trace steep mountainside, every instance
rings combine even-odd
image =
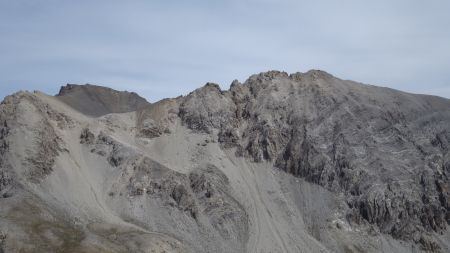
[[[209,83],[187,95],[150,104],[134,93],[120,92],[97,86],[68,85],[55,97],[39,93],[20,92],[5,98],[0,107],[0,252],[367,252],[450,252],[450,100],[431,96],[410,94],[394,90],[339,79],[323,71],[312,70],[305,73],[288,74],[283,72],[271,71],[252,76],[242,84],[234,80],[229,90],[223,91],[218,85]]]

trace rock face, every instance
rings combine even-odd
[[[209,83],[187,95],[150,104],[136,94],[90,85],[66,85],[55,98],[39,93],[20,92],[5,98],[0,107],[0,252],[412,252],[450,252],[450,100],[426,95],[416,95],[339,79],[323,71],[312,70],[305,73],[266,72],[251,76],[244,84],[234,80],[229,90],[221,90],[217,84]]]
[[[289,74],[273,71],[252,76],[243,84],[234,82],[229,91],[222,91],[216,87],[208,85],[188,95],[182,102],[180,116],[184,123],[193,130],[210,132],[215,128],[218,132],[218,139],[225,148],[237,147],[237,154],[248,157],[256,162],[269,161],[280,169],[337,193],[345,193],[350,209],[348,219],[353,222],[374,225],[381,231],[397,238],[411,240],[422,243],[422,235],[446,230],[450,221],[449,196],[449,179],[450,101],[442,98],[407,94],[385,88],[373,87],[338,79],[325,72],[312,70],[306,73]]]

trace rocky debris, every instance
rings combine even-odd
[[[13,178],[11,174],[10,167],[6,160],[6,154],[8,151],[9,147],[9,143],[7,139],[7,137],[9,133],[9,129],[5,120],[2,128],[0,128],[0,197],[2,198],[6,198],[11,197],[12,193],[11,191],[10,191],[13,184]]]
[[[252,76],[243,84],[234,80],[229,91],[222,91],[216,86],[210,84],[193,92],[183,99],[180,108],[180,118],[186,126],[194,130],[209,133],[216,131],[218,139],[223,148],[236,148],[236,154],[248,157],[257,162],[272,162],[275,166],[292,174],[322,186],[334,192],[345,194],[351,210],[348,216],[351,221],[376,225],[380,231],[405,240],[413,240],[422,234],[445,231],[449,222],[449,148],[450,102],[446,99],[428,96],[413,95],[338,79],[323,71],[313,70],[306,73],[287,74],[283,72],[271,71]],[[421,180],[417,179],[416,175],[421,175]]]
[[[28,180],[36,183],[52,172],[55,159],[59,153],[63,150],[61,138],[57,134],[55,128],[63,129],[68,126],[70,126],[73,122],[70,118],[54,110],[34,94],[26,92],[19,92],[5,98],[1,105],[2,114],[0,120],[3,120],[3,126],[1,132],[3,137],[0,144],[3,153],[10,149],[12,144],[8,142],[6,135],[12,135],[12,130],[16,135],[22,131],[26,133],[28,140],[22,148],[26,149],[22,163]],[[2,161],[6,155],[2,154]],[[24,124],[27,120],[30,124]],[[5,168],[9,165],[1,165]]]
[[[68,128],[72,128],[75,124],[75,123],[70,117],[65,114],[54,110],[47,104],[37,103],[37,107],[38,106],[42,107],[39,109],[49,117],[49,118],[57,123],[58,128],[63,129]]]
[[[8,124],[8,120],[10,120],[11,116],[9,109],[6,101],[4,101],[0,107],[0,122],[2,122],[0,126],[0,197],[5,198],[9,197],[13,194],[11,190],[13,183],[13,177],[11,174],[10,166],[7,160],[7,154],[9,151],[9,142],[8,137],[10,133],[10,128]]]
[[[28,165],[30,168],[29,172],[28,179],[33,182],[38,182],[53,171],[53,167],[55,160],[58,155],[62,150],[61,145],[61,140],[48,123],[44,121],[45,122],[41,122],[41,127],[35,130],[34,142],[35,150],[28,150],[29,155],[26,160]]]
[[[192,193],[185,188],[185,185],[189,185],[186,176],[171,170],[147,157],[141,155],[120,143],[110,136],[102,132],[98,136],[92,151],[103,156],[106,156],[109,163],[113,166],[123,170],[122,177],[120,181],[125,183],[127,195],[131,197],[143,196],[147,195],[168,201],[167,205],[175,206],[181,210],[189,213],[195,220],[197,213],[197,208]],[[110,197],[122,194],[119,187],[108,192]]]
[[[64,113],[58,111],[52,108],[51,106],[35,96],[35,94],[39,94],[39,92],[31,93],[22,92],[17,94],[18,101],[25,99],[32,103],[33,105],[43,118],[49,122],[55,122],[58,128],[63,130],[67,128],[73,128],[76,122],[70,117]]]
[[[0,197],[5,198],[6,198],[10,197],[12,193],[9,191],[8,191],[13,182],[13,178],[12,177],[9,173],[10,172],[6,171],[1,170],[0,173]]]
[[[81,133],[80,136],[80,143],[83,144],[93,144],[95,140],[95,135],[87,128],[83,128]]]
[[[134,111],[141,109],[149,105],[149,103],[143,98],[133,92],[122,91],[123,92],[104,87],[89,84],[83,85],[68,84],[62,88],[57,96],[58,99],[84,114],[95,117],[99,117],[111,113],[122,113]]]
[[[91,149],[91,151],[103,156],[107,156],[107,160],[112,166],[117,167],[121,166],[126,160],[133,158],[137,155],[132,149],[125,146],[116,141],[115,139],[108,135],[103,132],[100,132],[97,138],[94,148]]]
[[[184,212],[188,213],[193,219],[198,219],[199,212],[203,215],[207,216],[215,229],[228,241],[236,238],[233,238],[237,233],[243,248],[247,237],[248,227],[248,218],[245,210],[236,200],[232,198],[229,189],[227,177],[213,165],[208,165],[204,168],[199,168],[191,173],[187,176],[183,174],[175,172],[148,158],[145,157],[139,161],[133,162],[133,169],[131,174],[127,174],[123,181],[129,182],[127,187],[129,196],[133,197],[146,196],[163,200],[167,206],[173,206]]]
[[[0,139],[1,143],[0,146],[0,155],[4,155],[8,149],[9,146],[7,141],[6,139],[8,135],[10,130],[9,128],[6,120],[3,120],[3,123],[0,129]]]
[[[0,168],[4,167],[5,165],[5,163],[4,158],[9,149],[9,143],[7,139],[10,130],[9,128],[6,120],[3,120],[4,123],[0,129]],[[1,115],[0,118],[1,120]]]
[[[153,138],[161,136],[163,133],[163,131],[160,126],[158,126],[156,122],[153,120],[149,118],[143,121],[139,133],[139,137]]]
[[[219,231],[222,237],[227,240],[233,239],[234,236],[238,239],[241,245],[241,249],[244,249],[248,238],[248,230],[249,226],[248,221],[248,217],[245,208],[237,201],[233,198],[229,188],[229,182],[227,177],[215,166],[211,164],[208,164],[204,167],[200,167],[189,174],[190,185],[193,191],[196,195],[200,206],[202,205],[203,213],[207,215],[215,229]]]
[[[190,194],[184,185],[178,184],[173,189],[170,195],[177,205],[180,208],[184,211],[189,211],[190,215],[195,219],[197,218],[197,213],[198,211],[196,209],[195,202]]]
[[[30,181],[37,182],[52,172],[55,160],[59,153],[63,150],[62,145],[62,140],[58,135],[53,127],[51,120],[57,121],[57,126],[63,129],[67,126],[70,126],[73,122],[66,116],[51,109],[50,106],[34,96],[27,94],[27,100],[31,102],[40,116],[36,125],[33,131],[33,149],[28,149],[27,163],[32,169],[28,172],[29,176],[28,177]]]
[[[239,147],[240,145],[239,141],[240,139],[237,129],[233,128],[221,128],[219,133],[218,134],[218,139],[219,143],[221,143],[224,148],[226,148]]]
[[[240,249],[244,249],[246,241],[248,237],[248,218],[245,210],[236,200],[232,198],[229,189],[228,180],[225,175],[212,165],[208,165],[193,171],[189,176],[174,172],[149,159],[145,158],[135,168],[136,173],[129,179],[129,194],[132,196],[147,196],[164,200],[166,205],[175,207],[182,211],[187,213],[201,225],[200,215],[208,217],[210,224],[217,230],[224,240],[238,241]]]
[[[193,219],[197,219],[198,211],[194,196],[188,187],[187,178],[185,175],[175,172],[148,158],[145,157],[134,165],[132,174],[128,174],[129,179],[123,180],[129,182],[127,188],[130,196],[138,196],[147,195],[151,197],[156,197],[166,201],[166,205],[177,207],[180,210],[188,213]]]
[[[172,207],[188,215],[195,223],[198,229],[211,226],[219,233],[223,240],[237,242],[236,247],[243,250],[247,241],[249,228],[247,212],[244,207],[232,197],[228,178],[216,167],[210,164],[198,168],[187,175],[174,171],[147,157],[143,156],[124,146],[104,133],[100,133],[94,145],[96,150],[103,150],[110,164],[122,171],[116,185],[111,186],[108,196],[113,199],[117,196],[128,196],[130,201],[136,202],[156,200],[166,208]]]

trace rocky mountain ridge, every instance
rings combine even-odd
[[[450,100],[432,96],[416,95],[339,79],[323,71],[313,70],[304,73],[266,72],[254,75],[244,82],[234,81],[228,90],[221,90],[217,84],[209,83],[187,95],[150,104],[133,93],[121,92],[96,86],[65,86],[57,97],[23,92],[6,98],[1,105],[0,156],[0,191],[11,208],[22,209],[19,199],[26,199],[39,210],[57,210],[55,214],[34,215],[30,223],[46,221],[45,230],[38,233],[53,235],[40,238],[51,246],[45,250],[56,252],[62,249],[58,242],[77,252],[101,251],[172,252],[405,252],[417,251],[447,252],[450,220]],[[38,243],[17,243],[18,238],[35,238],[36,234],[7,232],[8,236],[2,241],[3,249],[45,249]],[[0,226],[25,231],[27,224],[18,224],[11,217],[11,210],[1,210]],[[76,231],[81,237],[65,239],[66,231]],[[48,217],[53,217],[53,224],[64,224],[75,221],[78,225],[48,225]]]
[[[181,105],[180,116],[188,127],[194,130],[208,132],[217,128],[220,142],[226,147],[237,147],[237,154],[248,157],[257,162],[266,161],[273,162],[274,166],[310,182],[318,184],[334,192],[346,194],[350,211],[347,217],[351,222],[375,225],[375,229],[401,239],[421,241],[424,232],[445,232],[450,221],[449,204],[450,154],[447,147],[450,140],[450,100],[436,97],[407,94],[386,88],[372,87],[338,79],[323,71],[313,71],[289,75],[283,72],[272,71],[250,77],[244,84],[234,82],[229,91],[222,92],[218,86],[209,84],[187,96]]]

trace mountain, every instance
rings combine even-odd
[[[243,83],[234,80],[229,90],[221,90],[217,84],[209,83],[185,96],[149,103],[135,94],[92,85],[67,85],[56,97],[40,93],[19,92],[5,98],[0,108],[0,252],[343,252],[450,252],[450,100],[434,96],[418,95],[339,79],[323,71],[312,70],[305,73],[266,72],[251,76]]]
[[[55,96],[60,100],[75,109],[87,115],[97,117],[112,113],[122,113],[135,111],[144,107],[149,104],[145,99],[133,92],[121,92],[108,88],[89,84],[85,85],[66,84],[68,85],[61,87],[60,92]]]

